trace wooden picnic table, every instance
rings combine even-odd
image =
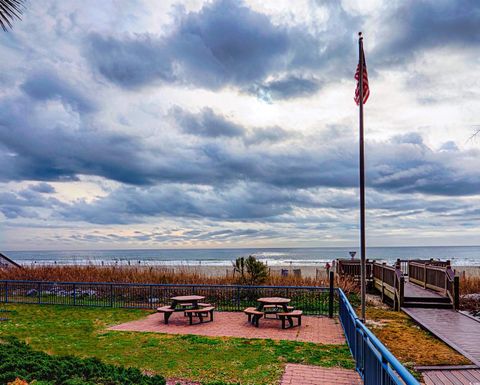
[[[288,305],[291,301],[292,300],[288,298],[276,297],[265,297],[261,298],[258,298],[257,301],[260,304],[256,307],[258,311],[263,311],[264,306],[267,305],[272,305],[276,307],[277,308],[282,308],[283,313],[284,312],[288,312]]]
[[[173,309],[175,309],[177,305],[189,305],[194,309],[200,308],[199,307],[198,302],[204,300],[205,298],[204,296],[194,295],[189,295],[187,296],[176,296],[171,298],[172,302],[171,307]]]

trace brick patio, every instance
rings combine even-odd
[[[172,315],[167,326],[163,321],[163,315],[158,313],[150,315],[142,319],[125,323],[111,327],[109,330],[124,331],[154,332],[172,334],[191,334],[217,337],[221,336],[230,337],[271,339],[276,340],[289,340],[327,344],[344,344],[345,340],[342,328],[338,320],[326,317],[302,316],[302,326],[283,330],[280,321],[275,319],[261,319],[259,329],[247,322],[247,317],[241,312],[215,312],[213,322],[196,325],[188,325],[188,319],[180,312]]]
[[[356,371],[352,370],[337,368],[327,368],[316,366],[296,364],[287,364],[280,385],[361,385],[362,383],[360,377]]]

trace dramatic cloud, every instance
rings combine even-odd
[[[32,74],[22,85],[21,88],[31,97],[40,101],[45,101],[54,99],[58,99],[75,110],[82,113],[86,113],[94,111],[96,107],[93,102],[84,95],[78,91],[78,85],[74,86],[61,79],[54,73],[50,71],[45,71]]]
[[[142,35],[117,37],[105,36],[95,33],[90,35],[86,44],[86,54],[93,67],[106,78],[122,87],[131,88],[150,85],[155,82],[176,83],[185,83],[213,89],[234,85],[243,88],[247,87],[259,94],[267,93],[271,97],[283,99],[310,95],[319,89],[319,81],[291,74],[277,80],[262,82],[270,75],[292,69],[315,69],[332,53],[338,54],[338,47],[334,50],[321,43],[318,38],[298,26],[274,25],[267,15],[252,10],[240,1],[226,0],[218,0],[204,6],[199,12],[179,13],[172,31],[164,36]]]
[[[88,5],[47,0],[43,4],[32,2],[12,32],[0,35],[0,80],[3,86],[0,96],[0,215],[4,248],[96,247],[167,247],[252,246],[281,246],[352,245],[358,235],[358,111],[353,101],[354,83],[353,76],[358,60],[357,31],[364,30],[371,96],[365,108],[367,195],[369,234],[374,244],[415,244],[455,243],[478,244],[480,189],[480,145],[478,137],[469,139],[479,122],[480,94],[478,82],[479,6],[474,0],[434,0],[398,2],[309,1],[277,2],[273,8],[268,2],[224,0],[185,2],[95,3],[96,13],[86,12]]]
[[[480,22],[480,2],[473,0],[460,0],[456,1],[444,0],[437,1],[433,0],[418,1],[410,0],[399,3],[399,7],[391,9],[390,16],[384,20],[388,25],[389,33],[382,42],[378,53],[385,61],[392,62],[404,61],[412,54],[423,52],[427,49],[449,47],[478,49],[480,42],[480,35],[477,30]]]

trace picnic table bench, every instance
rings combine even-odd
[[[190,325],[193,325],[193,317],[198,317],[200,321],[199,323],[213,321],[213,312],[215,308],[211,304],[198,302],[205,299],[205,296],[191,295],[189,296],[177,296],[171,298],[172,302],[170,306],[164,306],[157,308],[157,311],[164,314],[164,321],[167,325],[171,315],[175,312],[183,312],[185,316],[189,318]],[[204,318],[208,318],[210,321],[204,321]]]
[[[207,307],[206,307],[194,309],[189,309],[184,311],[184,312],[189,318],[189,322],[191,326],[193,323],[193,318],[194,316],[199,318],[199,322],[198,323],[208,322],[212,322],[213,320],[213,313],[215,308],[213,306]],[[205,321],[204,322],[204,317],[209,318],[209,320]]]

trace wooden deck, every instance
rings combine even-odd
[[[429,370],[423,372],[424,381],[425,385],[476,385],[480,384],[480,369],[462,369],[458,370]]]
[[[480,322],[469,317],[459,312],[448,309],[407,308],[401,309],[419,324],[450,346],[469,359],[476,365],[480,367]],[[463,384],[459,381],[458,384]]]
[[[444,298],[441,295],[431,290],[425,289],[417,285],[411,283],[407,281],[405,281],[404,290],[404,296],[406,297],[427,298]]]

